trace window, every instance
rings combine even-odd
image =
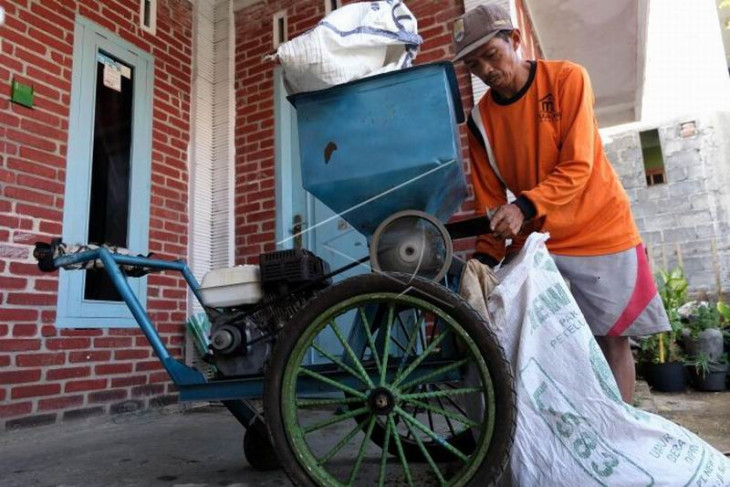
[[[84,18],[78,18],[75,29],[69,137],[63,223],[63,240],[68,243],[104,243],[128,248],[137,253],[147,254],[149,218],[152,108],[151,91],[153,71],[151,56]],[[60,274],[57,327],[137,326],[129,311],[104,271],[64,271]],[[146,280],[133,278],[129,282],[141,303],[146,301]]]
[[[688,122],[680,123],[680,136],[683,138],[690,138],[696,136],[698,132],[696,124],[693,120]]]
[[[327,15],[333,11],[341,7],[341,0],[325,0],[325,15]]]
[[[142,30],[154,35],[156,32],[156,22],[157,0],[140,0],[140,25]]]
[[[288,40],[287,29],[287,18],[286,11],[282,10],[275,14],[273,20],[273,45],[274,49],[278,48],[280,44],[282,44]]]
[[[666,183],[666,175],[661,145],[657,128],[652,130],[640,132],[640,139],[642,151],[644,168],[647,186],[651,186]]]

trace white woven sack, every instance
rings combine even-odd
[[[289,94],[322,89],[368,76],[411,66],[422,40],[417,33],[417,20],[401,1],[387,0],[349,4],[334,11],[321,21],[311,30],[279,46],[276,55],[284,69],[284,75]]]
[[[515,380],[518,418],[510,464],[512,485],[529,487],[600,486],[632,487],[703,486],[724,487],[730,485],[730,459],[686,429],[659,416],[639,410],[623,402],[609,367],[584,318],[546,248],[547,235],[534,233],[529,237],[523,249],[514,261],[496,273],[500,283],[487,298],[483,292],[492,286],[470,266],[462,277],[462,294],[473,307],[489,320],[511,364]]]

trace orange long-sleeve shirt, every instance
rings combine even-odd
[[[582,67],[571,62],[539,60],[533,63],[528,81],[524,88],[510,100],[503,100],[489,91],[475,107],[469,120],[469,145],[477,210],[481,213],[505,204],[507,188],[516,196],[524,195],[534,206],[537,213],[513,241],[510,251],[519,249],[531,231],[549,232],[548,249],[553,253],[565,255],[602,255],[626,250],[640,243],[641,239],[631,213],[629,201],[617,176],[604,153],[593,108],[594,97],[588,75]],[[500,260],[505,255],[505,243],[489,235],[482,235],[477,240],[476,250]]]

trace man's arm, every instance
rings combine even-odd
[[[476,213],[485,215],[488,210],[505,205],[507,201],[505,188],[492,169],[488,161],[484,143],[471,117],[467,125],[471,168],[471,176],[476,205]],[[494,265],[503,259],[505,254],[505,242],[488,233],[478,236],[476,247],[477,254],[482,255],[484,259]]]
[[[581,194],[591,174],[593,161],[595,156],[595,132],[594,97],[587,72],[581,67],[569,64],[563,68],[564,79],[560,87],[558,99],[560,104],[561,122],[561,135],[559,160],[551,174],[535,188],[522,193],[534,206],[536,212],[535,216],[540,217],[550,213],[554,209],[568,204]]]

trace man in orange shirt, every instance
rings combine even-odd
[[[566,61],[522,60],[517,52],[521,39],[520,31],[514,28],[508,13],[497,5],[482,5],[468,12],[454,22],[455,61],[462,60],[473,74],[491,87],[474,108],[468,122],[473,187],[478,211],[491,213],[491,233],[478,237],[475,257],[486,264],[495,265],[508,255],[519,250],[530,232],[539,231],[550,233],[547,246],[562,274],[570,283],[571,291],[604,353],[625,401],[631,403],[635,384],[634,364],[627,337],[667,331],[670,326],[649,269],[640,236],[632,216],[628,199],[604,152],[593,110],[594,98],[588,74],[582,66]],[[508,203],[508,191],[517,198]],[[512,239],[507,249],[505,239]]]

